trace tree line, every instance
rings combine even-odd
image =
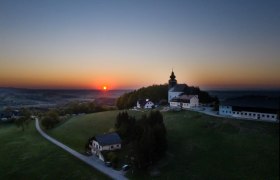
[[[149,99],[155,103],[160,104],[158,105],[163,105],[167,104],[168,92],[168,84],[163,84],[165,85],[154,85],[146,87],[143,87],[137,90],[127,93],[126,93],[118,98],[116,102],[116,105],[118,109],[127,109],[136,106],[137,100],[142,99]],[[218,98],[210,96],[208,92],[200,90],[200,87],[188,86],[186,90],[185,90],[188,94],[197,95],[199,96],[199,99],[200,103],[209,103],[218,102]]]

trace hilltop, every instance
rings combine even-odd
[[[137,100],[142,99],[149,99],[154,102],[158,104],[167,104],[168,90],[168,84],[165,84],[161,85],[154,85],[146,87],[143,87],[137,90],[130,92],[128,92],[124,94],[118,98],[116,104],[119,109],[127,109],[132,107],[136,105]],[[219,100],[215,97],[210,96],[208,92],[200,90],[200,87],[188,86],[187,85],[186,90],[189,94],[198,94],[200,103],[211,103],[215,101]]]
[[[166,157],[155,166],[150,168],[147,172],[133,172],[137,174],[127,174],[132,179],[147,179],[151,178],[150,173],[159,172],[161,177],[168,178],[180,177],[186,179],[206,179],[210,177],[214,179],[223,179],[227,178],[234,179],[277,179],[279,175],[279,126],[274,124],[261,122],[252,122],[207,116],[196,112],[185,111],[179,112],[163,112],[164,122],[167,129],[168,147]],[[108,111],[103,112],[74,117],[63,124],[49,131],[49,134],[77,151],[84,152],[84,146],[88,138],[98,134],[102,134],[111,131],[114,126],[116,116],[121,111]],[[138,111],[128,111],[129,114],[138,118],[144,114]]]

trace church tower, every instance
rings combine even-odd
[[[177,85],[177,82],[176,77],[173,71],[173,70],[172,68],[172,72],[170,76],[169,85],[169,89]]]

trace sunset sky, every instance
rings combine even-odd
[[[274,0],[184,0],[180,1],[150,0],[128,1],[108,0],[0,0],[0,87],[51,88],[101,88],[104,84],[110,89],[128,89],[157,84],[167,83],[173,67],[178,82],[201,87],[201,89],[227,89],[276,88],[280,88],[280,0]]]

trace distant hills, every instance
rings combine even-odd
[[[77,101],[81,102],[94,101],[102,97],[102,102],[107,102],[103,99],[113,99],[109,102],[115,101],[118,97],[130,90],[110,90],[105,92],[98,90],[86,90],[64,89],[32,89],[10,88],[0,88],[0,110],[7,106],[16,108],[23,107],[52,107],[58,105],[62,105],[72,101]]]

